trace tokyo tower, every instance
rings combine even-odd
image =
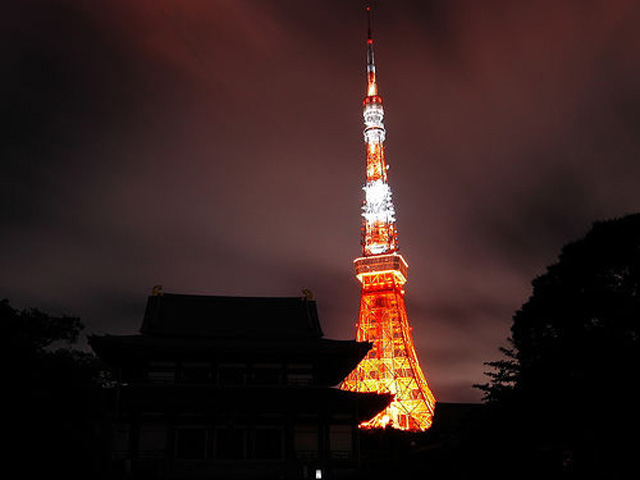
[[[369,22],[367,45],[367,94],[363,101],[364,133],[366,148],[366,182],[363,188],[365,195],[362,217],[362,256],[354,261],[356,275],[362,286],[358,321],[356,327],[356,340],[373,344],[367,355],[343,381],[339,388],[344,390],[364,392],[392,393],[394,398],[387,408],[371,419],[361,424],[360,428],[392,428],[410,431],[422,431],[431,427],[435,401],[419,363],[415,349],[404,301],[404,285],[407,280],[408,263],[398,252],[398,243],[392,194],[388,181],[383,142],[386,134],[383,122],[384,114],[382,98],[378,93],[374,57],[370,7],[367,7]]]

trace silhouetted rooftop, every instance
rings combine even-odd
[[[316,302],[302,297],[236,297],[169,294],[149,296],[143,322],[140,331],[145,334],[179,337],[200,337],[257,339],[272,338],[320,338],[323,334],[318,318]]]
[[[88,342],[101,359],[114,365],[150,358],[164,361],[178,358],[185,360],[254,362],[265,360],[287,363],[296,362],[317,364],[318,379],[331,385],[337,383],[353,369],[371,347],[370,343],[351,340],[324,339],[317,313],[316,302],[302,297],[239,297],[163,294],[149,296],[140,334],[134,335],[91,335]]]

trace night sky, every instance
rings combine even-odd
[[[301,296],[303,287],[314,291],[326,337],[353,339],[360,289],[351,262],[360,254],[360,212],[365,159],[360,105],[365,93],[366,18],[363,1],[189,0],[23,0],[4,4],[0,18],[2,130],[0,137],[0,295],[17,308],[34,307],[81,317],[90,333],[123,334],[137,332],[151,288],[159,283],[171,293],[252,296]],[[398,221],[400,250],[410,265],[406,301],[418,353],[434,393],[440,401],[478,401],[481,393],[470,386],[483,380],[484,361],[496,359],[508,336],[512,315],[531,294],[530,281],[556,259],[561,245],[585,233],[593,221],[640,211],[640,4],[637,0],[425,1],[374,1],[374,31],[379,87],[385,102],[386,152]]]

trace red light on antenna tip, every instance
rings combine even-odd
[[[373,42],[373,40],[372,39],[368,39],[367,42],[368,44],[372,44]]]

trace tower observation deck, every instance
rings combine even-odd
[[[389,393],[394,394],[394,399],[388,407],[371,419],[362,423],[360,428],[392,428],[411,431],[422,431],[428,429],[432,423],[435,401],[417,357],[404,301],[404,286],[407,281],[408,264],[398,252],[398,239],[392,193],[388,181],[384,150],[384,142],[386,135],[382,97],[378,93],[371,26],[371,9],[367,7],[369,24],[367,40],[367,94],[363,100],[364,138],[366,146],[366,180],[363,189],[365,193],[362,216],[362,256],[354,260],[356,276],[361,284],[361,296],[358,320],[356,326],[356,341],[371,342],[372,346],[367,355],[343,381],[339,388],[351,391]]]

